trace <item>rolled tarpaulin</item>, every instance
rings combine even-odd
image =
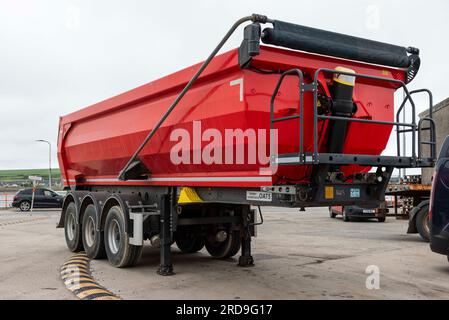
[[[323,30],[275,20],[273,24],[274,28],[268,28],[264,29],[262,39],[263,43],[299,50],[353,60],[394,67],[403,68],[408,68],[410,63],[406,48],[399,46],[337,33]]]

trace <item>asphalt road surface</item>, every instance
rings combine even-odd
[[[146,245],[141,261],[136,267],[128,269],[117,269],[110,266],[106,260],[96,260],[91,262],[92,275],[98,283],[124,299],[354,299],[449,299],[449,264],[446,257],[432,253],[419,236],[406,234],[407,222],[390,218],[384,223],[373,222],[356,222],[346,223],[339,219],[330,219],[326,208],[309,209],[305,212],[291,209],[265,208],[264,212],[265,224],[258,229],[258,237],[252,241],[256,266],[251,268],[236,267],[237,259],[223,261],[211,259],[205,251],[189,255],[181,254],[174,245],[174,262],[175,276],[163,277],[156,274],[159,258],[159,251]],[[65,248],[63,229],[55,229],[59,216],[59,211],[37,210],[32,216],[12,210],[0,211],[0,299],[77,299],[74,295],[66,289],[60,277],[60,266],[73,255]]]

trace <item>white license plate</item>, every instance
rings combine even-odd
[[[363,213],[375,213],[376,211],[372,209],[367,209],[363,210]]]
[[[272,193],[263,192],[251,191],[247,191],[246,195],[246,199],[250,201],[273,202],[272,201]]]

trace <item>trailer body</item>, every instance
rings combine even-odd
[[[280,168],[277,172],[264,176],[260,176],[260,169],[268,166],[259,162],[248,163],[248,151],[256,142],[246,138],[243,142],[233,139],[231,146],[225,146],[225,130],[240,130],[266,133],[265,139],[257,142],[257,148],[267,156],[270,150],[269,140],[270,118],[270,99],[280,74],[261,74],[249,69],[241,69],[238,63],[238,50],[234,49],[215,58],[198,82],[161,127],[148,145],[141,152],[140,159],[151,172],[147,179],[120,181],[117,177],[120,171],[144,138],[162,116],[168,105],[175,97],[181,87],[185,85],[200,65],[196,65],[66,116],[61,117],[58,151],[63,181],[66,186],[93,185],[149,185],[257,187],[284,184],[309,183],[313,165],[294,165]],[[286,70],[298,67],[307,75],[313,76],[317,69],[343,67],[352,69],[358,73],[404,81],[404,71],[394,68],[369,64],[263,46],[253,61],[253,66],[267,70]],[[354,89],[354,99],[357,109],[353,118],[387,121],[394,121],[394,93],[398,86],[373,80],[358,79]],[[349,154],[380,155],[387,143],[393,126],[374,124],[350,123],[342,152]],[[181,128],[189,133],[190,144],[188,148],[193,163],[193,150],[220,143],[222,164],[181,164],[174,164],[169,157],[179,140],[170,141],[171,132]],[[299,102],[298,80],[293,77],[284,81],[276,100],[275,117],[298,115]],[[298,151],[300,137],[298,119],[292,119],[275,125],[278,132],[278,153],[293,153]],[[313,92],[307,92],[304,96],[304,144],[306,152],[312,150]],[[242,165],[234,162],[225,165],[226,148],[231,148],[236,153],[242,142],[246,160]],[[201,135],[208,129],[219,130],[222,141],[201,141],[201,146],[195,145],[198,135],[195,130]],[[332,134],[325,120],[319,126],[319,152],[326,150],[327,137]],[[370,169],[352,165],[342,169],[346,175],[361,172],[366,172]],[[320,77],[320,83],[328,92],[331,75]]]

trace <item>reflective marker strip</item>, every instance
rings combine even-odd
[[[150,178],[143,180],[127,180],[126,182],[271,182],[272,180],[271,176],[258,176],[254,177],[184,177],[162,178]],[[87,182],[124,182],[124,181],[114,178],[89,178],[84,180]],[[68,180],[70,182],[76,183],[76,180],[72,179]],[[65,178],[64,181],[67,181]]]

